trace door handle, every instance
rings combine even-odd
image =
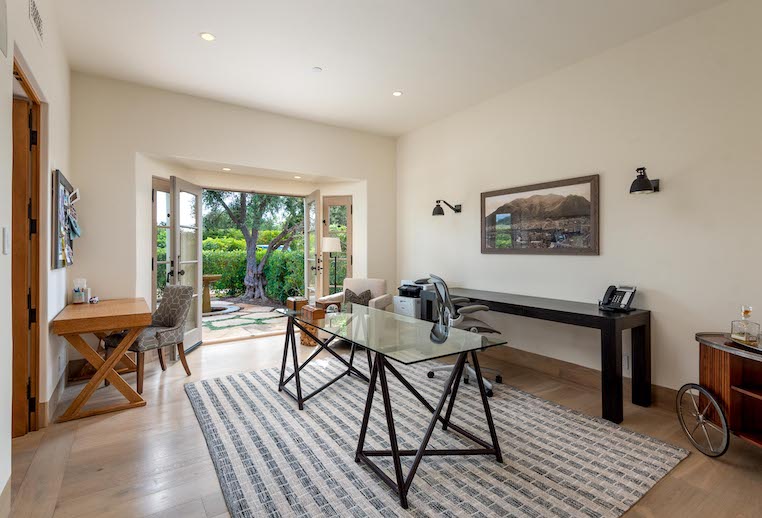
[[[166,283],[169,284],[170,280],[170,278],[174,276],[174,272],[173,270],[169,270],[167,273],[166,278]]]
[[[180,270],[178,273],[179,276],[183,276],[185,275],[185,271],[184,270]]]

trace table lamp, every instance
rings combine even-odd
[[[342,252],[340,240],[338,237],[322,237],[322,253],[329,253],[329,258],[331,253],[338,253]],[[337,286],[337,256],[333,256],[334,261],[334,265],[333,286]],[[329,294],[333,293],[329,286]]]

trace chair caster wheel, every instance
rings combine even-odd
[[[486,390],[486,395],[491,398],[493,396],[493,392],[490,388],[490,390]]]
[[[433,371],[429,371],[427,374],[427,377],[430,378],[434,378],[435,374]]]
[[[469,384],[469,380],[468,378],[464,378],[463,381],[464,384]]]
[[[501,375],[497,375],[495,379],[495,382],[499,384],[501,384],[503,383],[503,379]]]

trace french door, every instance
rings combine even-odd
[[[193,301],[186,320],[184,344],[186,350],[194,347],[202,341],[202,210],[202,188],[173,176],[170,176],[170,225],[171,259],[168,279],[171,283],[193,287]]]
[[[321,223],[319,219],[322,213],[320,191],[316,190],[304,198],[304,276],[305,296],[311,305],[323,294],[322,283],[323,285],[321,242]]]
[[[323,262],[323,286],[327,294],[332,294],[342,291],[344,279],[352,276],[353,257],[352,246],[352,196],[327,196],[322,199],[323,210],[322,219],[322,237],[330,237],[339,238],[341,245],[342,251],[324,255]]]

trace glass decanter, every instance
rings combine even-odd
[[[757,347],[759,346],[760,324],[751,321],[750,319],[753,307],[745,305],[741,307],[741,319],[732,321],[731,326],[731,339],[746,345]]]

